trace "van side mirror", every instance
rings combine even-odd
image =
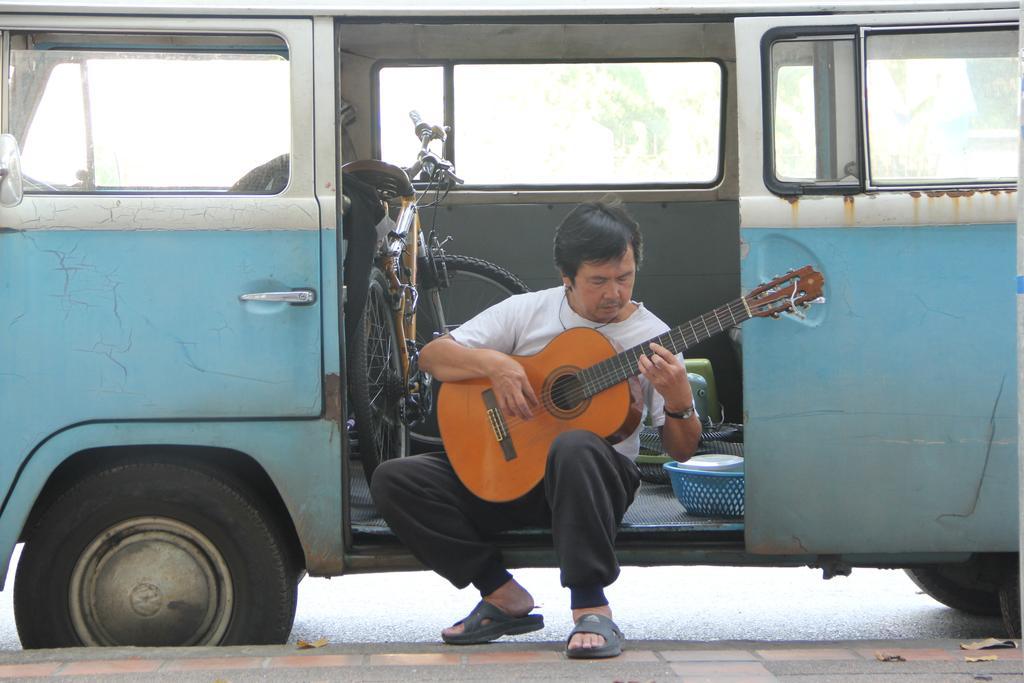
[[[1,134],[0,139],[0,206],[11,208],[18,206],[23,198],[23,182],[22,178],[19,146],[15,137],[10,134]]]

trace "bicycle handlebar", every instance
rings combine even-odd
[[[409,111],[409,116],[415,127],[415,133],[420,140],[424,150],[431,141],[436,140],[445,141],[447,136],[446,130],[439,126],[429,124],[424,122],[419,114],[416,110]]]
[[[413,123],[415,132],[421,143],[421,148],[416,162],[407,172],[412,180],[423,170],[425,171],[428,179],[432,179],[437,171],[443,172],[448,181],[461,185],[464,181],[454,174],[451,163],[436,155],[428,149],[429,143],[435,140],[446,141],[448,129],[426,123],[415,109],[409,112],[409,117]]]

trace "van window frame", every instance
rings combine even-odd
[[[779,42],[804,38],[848,37],[854,44],[854,64],[862,64],[861,42],[858,38],[859,26],[846,24],[834,26],[781,27],[767,31],[762,37],[760,46],[761,60],[762,107],[763,171],[764,186],[773,193],[784,196],[805,195],[851,195],[863,192],[866,174],[864,145],[858,140],[857,149],[858,181],[854,183],[780,180],[775,171],[774,90],[773,85],[774,77],[771,51],[774,45]],[[862,137],[864,108],[862,102],[855,112],[857,135]],[[861,69],[857,66],[854,76],[854,86],[856,93],[863,93]]]
[[[396,59],[376,60],[371,69],[371,119],[372,123],[371,146],[371,154],[374,159],[382,159],[380,71],[386,68],[419,67],[441,67],[443,74],[443,120],[439,125],[452,127],[443,144],[443,152],[445,159],[453,159],[455,136],[456,132],[451,123],[454,116],[454,61],[428,59],[418,60]],[[413,137],[413,128],[410,120],[409,137]],[[401,160],[401,163],[412,163],[415,159]],[[413,181],[416,186],[426,184]],[[438,122],[426,121],[434,126]]]
[[[118,51],[136,54],[226,54],[278,56],[284,59],[288,69],[288,97],[292,97],[292,67],[291,48],[285,35],[274,31],[216,32],[189,32],[177,30],[148,30],[126,29],[122,32],[78,27],[65,29],[16,28],[3,30],[4,67],[10,69],[13,34],[42,34],[63,37],[67,40],[56,39],[32,45],[31,50],[43,52],[54,50],[72,50],[84,53]],[[231,192],[227,189],[211,189],[131,187],[100,188],[73,190],[33,190],[26,193],[32,196],[107,197],[275,197],[287,195],[294,181],[292,158],[294,154],[291,124],[289,130],[289,165],[287,182],[280,191],[271,193]],[[10,134],[11,119],[10,78],[2,87],[4,100],[2,130]],[[257,39],[268,39],[267,45],[219,45],[218,41]],[[185,39],[185,43],[162,45],[156,42],[160,38]],[[124,38],[135,39],[151,38],[155,41],[151,44],[140,42],[116,42]],[[31,122],[41,101],[41,97],[35,101],[33,110],[26,120],[26,124]],[[88,40],[93,38],[99,39],[94,43]],[[115,41],[108,40],[115,35]]]
[[[452,128],[444,145],[444,156],[453,162],[458,174],[458,160],[456,156],[456,144],[458,129],[454,121],[454,68],[461,65],[574,64],[663,63],[713,63],[719,68],[720,80],[719,122],[717,160],[717,173],[708,182],[609,183],[550,183],[477,184],[469,180],[458,189],[481,191],[592,191],[600,189],[623,190],[704,190],[717,188],[725,179],[725,156],[727,140],[728,86],[728,71],[725,59],[715,57],[687,58],[666,57],[626,58],[587,59],[416,59],[382,59],[375,62],[371,70],[371,85],[372,121],[371,148],[374,158],[380,158],[381,150],[380,70],[391,67],[442,66],[444,82],[444,121],[440,124]],[[413,182],[416,187],[425,187],[427,183]]]
[[[1018,30],[1018,24],[1011,21],[969,22],[954,24],[921,24],[872,25],[800,26],[775,28],[763,33],[760,47],[762,100],[763,180],[766,188],[774,194],[784,196],[819,195],[849,195],[871,192],[943,191],[963,189],[982,189],[1001,190],[1016,189],[1016,181],[980,180],[975,182],[891,183],[880,185],[873,183],[869,162],[869,140],[867,126],[867,98],[865,76],[867,67],[866,40],[869,35],[885,33],[943,33],[973,31],[996,31],[1008,29]],[[775,143],[773,69],[771,50],[775,43],[795,39],[847,35],[853,40],[855,70],[854,85],[858,102],[855,115],[857,143],[858,182],[842,184],[822,181],[783,181],[776,175],[774,148]]]
[[[867,70],[866,39],[873,34],[938,34],[945,33],[990,32],[1008,29],[1018,30],[1018,24],[1013,22],[994,22],[988,23],[971,22],[958,24],[928,25],[862,26],[859,30],[858,43],[860,51],[858,57],[858,96],[860,100],[860,130],[862,154],[865,160],[863,179],[866,192],[943,191],[965,189],[980,189],[999,190],[1016,189],[1018,180],[1008,181],[984,180],[975,181],[919,183],[888,183],[879,185],[874,183],[869,165],[870,155],[870,138],[868,134],[866,84],[864,80]]]

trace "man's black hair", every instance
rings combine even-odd
[[[642,238],[638,224],[626,211],[620,201],[603,199],[597,202],[579,204],[570,212],[556,229],[554,241],[554,262],[563,275],[573,281],[580,266],[586,262],[604,263],[622,258],[631,245],[638,270],[642,259]]]

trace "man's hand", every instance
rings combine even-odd
[[[667,348],[655,343],[651,343],[650,348],[652,352],[651,357],[641,356],[638,363],[640,372],[653,386],[664,399],[668,409],[681,412],[690,408],[693,403],[693,398],[685,368],[676,355],[672,354]]]
[[[496,350],[466,348],[447,335],[429,342],[422,350],[419,357],[420,367],[440,381],[456,381],[486,377],[490,380],[500,409],[507,415],[523,419],[532,417],[533,409],[540,405],[523,367],[511,356]]]
[[[651,342],[650,347],[653,353],[650,358],[640,357],[638,364],[641,372],[662,396],[665,402],[665,409],[677,413],[684,413],[693,406],[693,397],[685,367],[667,348]],[[691,457],[698,447],[701,433],[701,423],[694,414],[688,419],[668,418],[660,431],[665,451],[677,461],[684,461]]]
[[[493,350],[488,360],[488,370],[487,375],[491,382],[500,407],[506,414],[525,419],[530,419],[539,402],[525,372],[524,368],[510,356]]]

